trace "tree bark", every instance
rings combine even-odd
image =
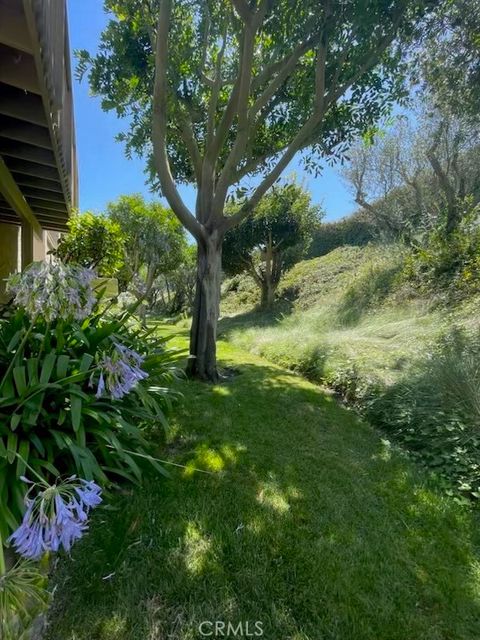
[[[216,360],[216,341],[220,302],[221,268],[222,242],[224,237],[215,232],[208,235],[206,239],[199,240],[197,244],[197,267],[196,288],[190,337],[190,353],[186,371],[189,376],[212,382],[218,381],[219,377]]]
[[[276,287],[274,281],[274,252],[271,232],[270,231],[264,252],[265,265],[262,279],[261,296],[261,308],[270,308],[274,301]]]
[[[261,298],[261,307],[264,309],[268,309],[274,304],[276,288],[271,279],[265,279],[262,281]]]

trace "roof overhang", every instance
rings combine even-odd
[[[41,229],[64,230],[71,211],[77,204],[77,178],[70,60],[65,0],[0,0],[0,221],[18,224],[27,222],[36,230]]]

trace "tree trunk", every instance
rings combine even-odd
[[[276,288],[273,284],[271,278],[266,278],[262,280],[261,297],[261,307],[265,309],[269,308],[273,305],[275,298],[275,292]]]
[[[199,240],[197,246],[197,265],[196,288],[190,337],[190,354],[187,366],[187,375],[205,380],[215,382],[219,379],[216,358],[216,339],[220,300],[222,239],[217,232],[208,236],[206,240]]]

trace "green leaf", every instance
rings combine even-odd
[[[25,474],[26,469],[26,465],[28,461],[30,450],[30,444],[28,440],[23,440],[20,444],[18,453],[17,462],[17,477]]]
[[[10,423],[10,427],[12,431],[15,431],[21,421],[23,415],[15,413],[11,415]]]
[[[34,433],[30,433],[29,437],[31,441],[37,450],[42,456],[45,455],[45,448],[42,442],[38,436]]]
[[[32,357],[27,360],[27,367],[28,377],[30,385],[34,385],[38,384],[38,371],[39,359],[36,357]]]
[[[82,420],[82,398],[77,395],[70,395],[71,407],[71,416],[73,431],[77,432],[81,424]]]
[[[58,379],[62,379],[62,378],[66,377],[70,360],[68,355],[63,354],[58,357],[57,362],[56,375]]]
[[[85,353],[85,355],[84,353],[80,362],[79,371],[82,372],[87,372],[89,369],[94,359],[94,358],[91,354]]]
[[[10,432],[7,439],[7,459],[10,464],[12,464],[16,457],[18,440],[18,436],[14,433]]]
[[[43,385],[49,382],[54,368],[57,357],[55,352],[50,352],[45,356],[42,367],[40,375],[40,381]]]
[[[18,366],[13,368],[13,375],[15,382],[16,387],[19,395],[24,395],[27,389],[26,376],[26,370],[25,366]]]

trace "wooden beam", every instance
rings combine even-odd
[[[0,118],[0,137],[6,138],[12,140],[29,144],[46,149],[51,150],[52,148],[49,132],[48,128],[43,127],[24,122],[10,117],[5,116]]]
[[[15,141],[4,139],[0,139],[0,155],[3,155],[52,167],[56,167],[55,157],[51,151],[24,143],[20,143]]]
[[[37,95],[11,86],[6,84],[0,84],[0,114],[16,118],[35,125],[47,127],[48,125],[45,115],[43,104],[41,98]]]
[[[38,80],[34,58],[30,55],[21,51],[0,44],[0,82],[41,95],[41,89]]]
[[[21,221],[19,217],[10,209],[6,209],[2,207],[0,207],[0,222],[8,222],[8,223],[20,225]]]
[[[0,43],[1,43],[28,53],[32,53],[32,44],[25,16],[23,12],[21,4],[16,6],[8,6],[5,2],[0,2]]]
[[[0,156],[0,191],[10,206],[25,223],[29,224],[37,235],[41,235],[41,227],[35,215],[14,180],[4,160]]]
[[[56,193],[63,194],[61,184],[57,181],[35,177],[12,171],[12,174],[16,182],[19,186],[23,186],[32,187]]]
[[[43,206],[35,206],[35,215],[44,216],[50,217],[57,220],[65,219],[65,223],[68,219],[68,213],[64,211],[62,212],[57,211],[41,207]]]
[[[23,174],[27,176],[31,176],[59,182],[59,178],[58,171],[53,167],[17,159],[9,157],[6,162],[11,172],[15,172],[16,175]]]
[[[51,191],[52,190],[44,190],[32,187],[27,186],[21,189],[25,197],[29,198],[33,198],[51,203],[56,203],[60,204],[65,207],[65,202],[63,194],[59,194]]]
[[[43,225],[44,229],[47,230],[61,232],[66,232],[69,228],[65,225],[59,225],[51,223],[45,222]]]
[[[68,212],[66,208],[64,203],[51,202],[46,200],[36,198],[28,196],[25,196],[33,211],[34,210],[40,209],[57,212],[64,215],[68,216]]]

